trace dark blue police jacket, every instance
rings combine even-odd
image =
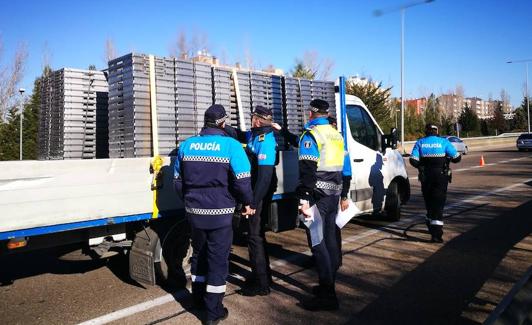
[[[193,227],[201,229],[214,229],[231,225],[237,199],[245,205],[251,204],[252,200],[250,165],[246,155],[240,143],[226,134],[222,129],[205,127],[198,136],[194,136],[184,141],[179,147],[174,172],[174,178],[184,197],[185,208],[189,221]]]

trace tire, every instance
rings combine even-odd
[[[389,185],[386,194],[385,211],[387,216],[389,220],[396,221],[400,220],[401,214],[401,204],[400,200],[398,182],[392,181]]]
[[[519,153],[520,152],[524,152],[526,150],[522,148],[518,148]]]
[[[190,264],[190,259],[192,255],[192,251],[190,237],[190,227],[186,221],[176,222],[168,231],[166,231],[163,235],[160,243],[162,250],[161,258],[159,263],[155,263],[155,269],[158,282],[164,286],[176,288],[184,288],[186,285],[186,274],[189,270]]]
[[[463,155],[467,155],[468,153],[468,148],[466,145],[464,149]]]

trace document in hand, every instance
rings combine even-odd
[[[313,247],[321,243],[323,239],[323,230],[322,219],[318,209],[316,205],[312,205],[309,209],[305,210],[305,213],[310,217],[308,217],[301,213],[298,217],[302,223],[303,222],[305,226],[309,229],[311,240],[312,247]]]
[[[360,213],[360,211],[356,205],[352,200],[349,200],[349,205],[347,209],[343,211],[342,212],[340,207],[339,206],[338,213],[338,214],[336,218],[336,224],[340,229],[344,227],[356,214]]]

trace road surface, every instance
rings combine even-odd
[[[307,312],[300,307],[301,300],[310,297],[310,288],[316,284],[316,277],[303,229],[298,229],[278,234],[268,233],[269,248],[274,278],[271,296],[247,298],[236,293],[249,269],[247,261],[247,248],[233,245],[228,288],[224,302],[230,312],[227,324],[481,324],[532,264],[532,153],[519,153],[512,145],[470,152],[454,169],[453,182],[450,186],[445,213],[444,244],[428,243],[430,238],[424,225],[424,207],[415,169],[408,168],[412,189],[411,201],[403,208],[403,218],[397,222],[389,222],[385,218],[368,216],[355,219],[343,229],[343,265],[339,272],[337,287],[341,308],[335,312]],[[127,277],[127,263],[119,258],[106,261],[60,261],[52,250],[4,258],[0,259],[0,311],[2,324],[104,324],[200,324],[201,312],[192,309],[189,292],[156,287],[142,288]],[[485,158],[486,166],[478,167],[481,155]]]

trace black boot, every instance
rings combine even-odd
[[[303,302],[303,308],[310,311],[331,310],[339,310],[339,305],[338,300],[335,291],[334,286],[317,286],[320,288],[316,290],[318,295],[308,300]]]
[[[224,307],[224,314],[220,317],[214,320],[206,320],[201,323],[204,325],[214,325],[218,324],[222,321],[228,318],[228,309]]]
[[[261,286],[257,284],[252,285],[243,287],[240,291],[239,289],[238,293],[241,295],[250,297],[257,296],[266,296],[270,294],[270,288],[267,286]]]
[[[444,242],[443,238],[435,235],[432,235],[431,242],[434,243],[442,243]]]
[[[205,296],[206,289],[206,285],[203,283],[192,283],[192,300],[193,308],[198,309],[205,309],[204,294]]]

